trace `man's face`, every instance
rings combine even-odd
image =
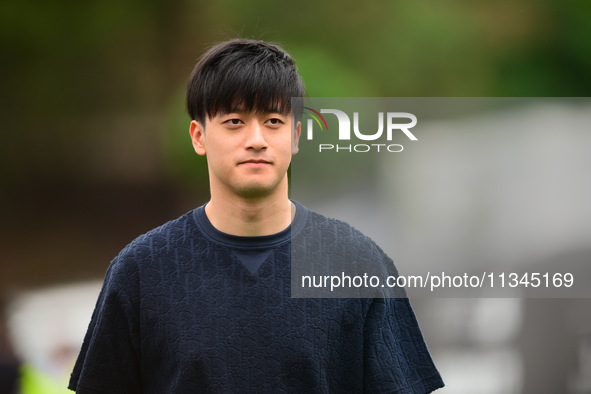
[[[219,114],[212,118],[207,118],[206,129],[198,122],[192,120],[190,131],[195,150],[198,154],[207,156],[212,195],[216,193],[228,193],[245,198],[260,198],[276,192],[283,186],[287,192],[287,170],[291,161],[291,156],[296,153],[300,132],[300,123],[292,134],[291,114],[240,112],[226,114]]]

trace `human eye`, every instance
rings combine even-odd
[[[229,126],[239,126],[241,123],[242,125],[242,120],[238,118],[229,118],[222,123]]]
[[[275,117],[267,119],[265,123],[271,126],[279,126],[283,124],[284,124],[283,120],[282,120],[278,118]]]

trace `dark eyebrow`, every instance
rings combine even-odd
[[[217,115],[220,116],[224,116],[226,115],[235,113],[241,115],[246,115],[252,113],[264,115],[276,114],[281,116],[288,117],[290,112],[284,113],[282,111],[276,110],[270,110],[252,111],[248,111],[240,109],[232,109],[228,111],[219,111]]]

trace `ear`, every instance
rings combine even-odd
[[[298,122],[294,130],[292,138],[292,154],[296,154],[299,150],[298,143],[299,145],[299,140],[301,133],[301,122],[298,121]]]
[[[205,142],[205,131],[203,125],[196,120],[192,120],[190,124],[190,134],[192,142],[195,152],[199,155],[206,155]]]

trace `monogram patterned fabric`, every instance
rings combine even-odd
[[[70,388],[81,393],[111,393],[281,392],[323,393],[364,392],[426,393],[444,385],[433,364],[407,298],[291,298],[291,243],[315,245],[319,256],[333,253],[344,245],[354,245],[356,250],[378,250],[369,239],[345,223],[323,217],[296,203],[296,214],[291,227],[277,234],[260,237],[238,237],[219,232],[209,222],[202,206],[137,238],[114,259],[109,268],[78,360],[71,377]],[[318,233],[333,241],[326,245],[318,239]]]

